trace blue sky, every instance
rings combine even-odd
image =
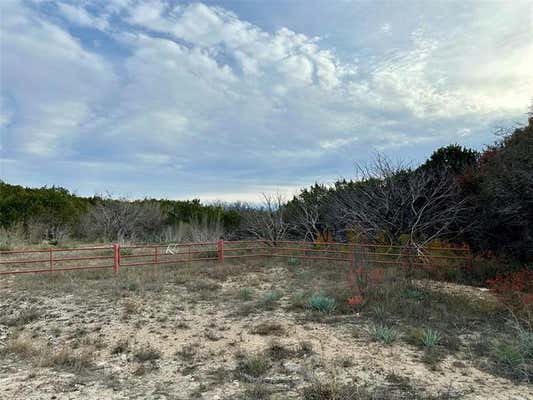
[[[353,178],[354,162],[366,162],[379,152],[404,161],[421,162],[437,147],[453,143],[479,148],[493,141],[495,128],[524,122],[533,96],[533,1],[486,2],[310,1],[142,1],[127,0],[97,1],[1,1],[0,178],[8,182],[32,186],[61,185],[84,195],[109,192],[118,196],[216,199],[256,201],[262,192],[296,193],[297,189],[317,181],[327,183],[340,177]]]

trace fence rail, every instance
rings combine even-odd
[[[353,243],[291,241],[287,240],[273,242],[264,240],[252,240],[230,241],[219,240],[214,242],[134,245],[112,245],[74,248],[0,251],[0,275],[53,272],[60,271],[105,269],[112,270],[116,275],[121,268],[142,267],[161,265],[176,265],[183,263],[214,261],[222,263],[227,259],[241,259],[261,257],[291,258],[305,260],[316,260],[344,262],[354,265],[363,263],[381,265],[404,265],[408,263],[414,266],[435,268],[444,267],[458,267],[471,265],[472,259],[469,249],[461,247],[427,247],[414,253],[413,249],[403,246],[395,246]]]

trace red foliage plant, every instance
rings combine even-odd
[[[487,283],[490,289],[500,294],[507,294],[515,292],[530,292],[533,288],[533,271],[525,268],[519,271],[511,272],[497,276],[493,279],[489,279]]]
[[[533,305],[533,271],[525,268],[522,270],[499,275],[492,279],[487,280],[488,287],[499,295],[503,302],[510,306],[528,307]]]
[[[353,294],[354,295],[347,299],[347,304],[354,307],[359,306],[363,304],[370,291],[382,282],[384,278],[384,270],[381,268],[374,268],[370,269],[360,266],[356,268],[351,268],[348,274],[348,284]]]
[[[347,303],[349,306],[356,307],[364,303],[364,298],[361,296],[352,296],[354,297],[350,297],[347,299]]]
[[[526,294],[522,294],[521,298],[524,305],[528,306],[533,305],[533,293],[524,293]]]

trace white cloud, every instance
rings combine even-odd
[[[273,71],[279,71],[282,75],[281,79],[290,84],[313,83],[320,84],[323,88],[331,89],[337,86],[345,72],[331,51],[318,48],[318,38],[310,38],[305,35],[296,33],[286,28],[282,28],[272,35],[255,26],[240,20],[233,14],[224,10],[198,3],[172,9],[159,2],[146,4],[142,3],[132,10],[129,19],[132,23],[143,26],[157,32],[164,32],[186,41],[199,48],[211,49],[223,44],[225,49],[238,63],[245,75],[250,75],[254,80],[258,76],[271,75]]]
[[[89,27],[101,30],[106,30],[109,26],[108,21],[104,18],[96,17],[90,14],[86,9],[81,6],[75,6],[70,4],[64,3],[58,3],[58,7],[61,14],[71,22],[78,25],[83,26]]]
[[[387,23],[386,23],[382,25],[381,25],[380,29],[381,33],[386,34],[390,33],[391,29],[391,24]]]
[[[1,29],[2,39],[2,56],[1,60],[3,92],[16,106],[11,117],[18,122],[7,133],[3,133],[4,140],[9,141],[15,149],[35,155],[51,156],[64,152],[68,153],[75,137],[80,135],[82,127],[105,102],[105,97],[112,89],[114,82],[114,74],[112,69],[101,57],[87,51],[80,46],[79,42],[59,27],[48,22],[23,7],[13,3],[4,17]]]
[[[147,1],[149,2],[144,2],[138,5],[132,10],[130,20],[133,23],[150,27],[159,27],[164,24],[164,20],[161,14],[164,12],[165,6],[162,2],[158,1]]]
[[[523,114],[533,92],[533,45],[527,39],[532,29],[522,24],[518,34],[503,19],[495,25],[505,27],[507,41],[500,41],[498,30],[478,24],[466,25],[450,30],[423,24],[412,31],[403,44],[366,58],[364,49],[356,56],[334,48],[330,39],[318,38],[284,27],[269,32],[240,18],[230,11],[199,3],[177,5],[173,2],[114,0],[98,8],[95,3],[58,3],[57,12],[72,25],[100,29],[75,37],[77,30],[57,26],[58,17],[18,4],[3,6],[2,25],[2,151],[12,158],[32,161],[38,158],[73,163],[82,154],[84,168],[91,168],[93,182],[115,170],[135,188],[135,176],[146,174],[151,184],[171,181],[194,182],[182,189],[215,199],[222,192],[227,197],[272,190],[278,184],[286,188],[313,182],[317,177],[340,176],[354,159],[367,158],[374,149],[395,152],[413,145],[429,147],[452,140],[476,140],[491,120]],[[375,24],[379,37],[386,41],[399,34],[402,23],[391,16],[390,22]],[[93,40],[103,41],[109,41],[95,50]],[[201,194],[194,185],[208,185]],[[353,36],[360,34],[355,23]]]
[[[330,140],[324,140],[320,141],[320,147],[327,150],[332,150],[337,149],[340,147],[345,146],[354,142],[358,140],[357,136],[352,138],[341,138]]]
[[[470,44],[459,41],[455,35],[448,36],[442,35],[438,38],[422,29],[411,33],[411,48],[398,51],[378,62],[375,68],[370,71],[369,79],[350,83],[348,87],[353,102],[367,101],[369,105],[395,111],[409,111],[416,119],[430,119],[456,118],[476,115],[503,114],[523,110],[533,91],[533,58],[533,45],[526,42],[515,50],[507,51],[506,57],[493,57],[489,63],[480,63],[475,52],[468,52],[466,47]],[[450,54],[450,48],[453,44],[453,51],[460,54]],[[446,69],[441,68],[443,63],[449,64]],[[451,82],[450,76],[457,78]]]

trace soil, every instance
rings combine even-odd
[[[0,399],[220,399],[253,398],[245,393],[259,383],[266,387],[272,399],[302,399],[304,389],[315,382],[333,381],[340,385],[344,383],[361,386],[393,388],[408,382],[411,387],[429,395],[447,393],[448,398],[518,400],[533,399],[533,387],[490,374],[459,354],[447,355],[435,369],[423,362],[421,350],[399,341],[389,346],[374,341],[369,337],[367,322],[356,314],[326,317],[322,320],[301,318],[305,311],[292,310],[289,293],[283,289],[289,279],[285,265],[272,265],[262,269],[242,267],[240,274],[220,279],[190,277],[197,282],[165,282],[150,290],[141,287],[107,284],[100,287],[97,278],[71,284],[54,284],[52,278],[6,277],[0,279],[0,349]],[[282,360],[271,360],[269,370],[261,377],[244,376],[237,371],[240,354],[262,354],[274,341],[289,350]],[[85,367],[44,361],[63,347],[75,354],[84,354],[89,360]],[[17,337],[24,338],[41,351],[38,356],[8,351],[9,344]],[[282,295],[273,307],[258,307],[255,302],[274,288]],[[478,289],[433,283],[439,290],[462,291],[481,297],[491,295]],[[274,324],[271,334],[256,334],[253,329],[262,323]],[[27,310],[35,314],[28,322],[10,321]],[[241,288],[252,288],[252,300],[242,300]],[[155,350],[157,355],[145,361],[141,356],[142,350]],[[313,351],[301,352],[302,343]],[[120,342],[127,343],[120,352]],[[104,278],[107,283],[114,278]]]

